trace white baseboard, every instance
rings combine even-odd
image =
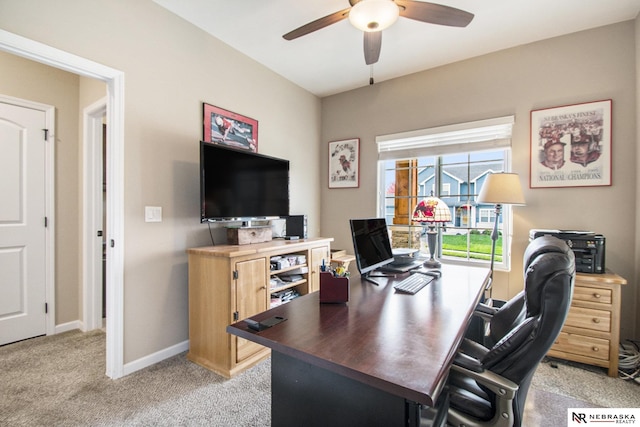
[[[124,365],[124,376],[145,368],[166,359],[186,351],[189,349],[189,340],[187,340],[149,355]],[[84,325],[82,321],[78,320],[58,325],[55,325],[55,334],[57,334],[78,329],[84,332]]]
[[[189,348],[189,340],[187,340],[149,355],[128,363],[124,364],[124,376],[145,368],[166,359],[174,356],[188,350]]]
[[[65,332],[72,330],[78,329],[82,331],[84,326],[82,322],[79,320],[78,320],[66,323],[57,325],[55,325],[54,333],[57,334]]]

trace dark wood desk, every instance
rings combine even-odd
[[[378,286],[357,277],[351,278],[350,301],[345,304],[319,304],[317,292],[296,299],[286,304],[253,316],[252,320],[261,321],[278,316],[288,319],[262,332],[253,332],[243,320],[227,327],[228,332],[272,349],[272,425],[322,426],[350,425],[419,425],[420,405],[434,407],[445,383],[450,365],[475,307],[489,278],[489,270],[485,268],[456,266],[442,266],[443,276],[414,295],[398,293],[392,287],[394,279],[375,278],[382,284]]]

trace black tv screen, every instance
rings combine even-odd
[[[238,220],[285,216],[289,215],[289,161],[256,153],[229,148],[225,146],[200,141],[201,222],[227,220]]]
[[[368,219],[350,219],[350,225],[357,267],[360,273],[364,275],[376,269],[394,261],[386,222],[384,218],[372,218]]]

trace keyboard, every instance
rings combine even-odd
[[[434,277],[421,274],[413,274],[392,286],[398,291],[411,294],[415,294],[435,279]]]

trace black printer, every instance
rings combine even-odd
[[[529,235],[530,241],[538,237],[546,235],[553,236],[565,241],[574,252],[575,258],[576,271],[584,273],[596,273],[601,274],[605,273],[605,236],[589,231],[557,230],[531,229]]]

